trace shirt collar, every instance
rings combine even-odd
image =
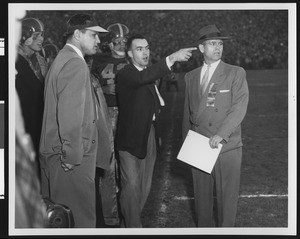
[[[137,65],[133,64],[136,68],[140,71],[144,70],[146,67],[143,68]]]
[[[209,65],[211,66],[210,69],[215,69],[217,67],[221,60],[219,58],[219,60]],[[208,64],[207,65],[204,61],[203,67],[206,68],[207,68]]]
[[[79,48],[76,47],[76,46],[69,43],[65,44],[73,48],[79,56],[83,59],[84,59],[84,57],[82,53],[79,49]]]

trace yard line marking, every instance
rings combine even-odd
[[[257,86],[261,87],[270,86],[278,86],[283,84],[269,83],[255,83],[253,84],[249,84],[252,86]]]
[[[284,117],[289,115],[286,113],[283,114],[257,114],[259,115],[255,114],[247,114],[247,116],[256,117]]]
[[[177,197],[179,196],[175,196],[174,199],[177,200],[194,200],[194,197],[181,196]]]
[[[283,195],[277,194],[259,194],[255,195],[239,195],[239,198],[265,198],[276,197],[280,198],[281,197],[288,197],[288,194],[281,194]],[[183,200],[181,201],[190,200],[194,200],[194,197],[180,196],[175,196],[174,199],[177,200]]]
[[[288,194],[279,195],[277,194],[259,194],[257,195],[241,195],[238,197],[243,198],[248,198],[263,197],[267,197],[265,198],[272,197],[288,197]]]

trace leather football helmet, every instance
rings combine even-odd
[[[112,41],[118,38],[126,38],[129,32],[129,28],[125,25],[120,23],[115,23],[108,26],[107,29],[109,31],[108,34],[105,35],[101,37],[101,43],[104,45],[114,42]]]
[[[116,56],[118,56],[122,58],[125,57],[126,53],[125,54],[126,46],[127,36],[129,33],[129,29],[126,25],[119,23],[115,23],[108,26],[107,29],[110,32],[104,36],[101,40],[101,48],[103,52],[107,52],[110,51]]]
[[[43,47],[45,55],[45,59],[46,58],[52,57],[55,58],[59,51],[59,49],[55,44],[49,43],[47,45],[46,43]]]
[[[61,204],[55,203],[51,200],[49,198],[45,198],[43,199],[46,205],[47,211],[46,210],[47,218],[47,224],[46,226],[50,228],[74,228],[75,223],[74,222],[74,218],[71,209],[65,205]]]
[[[111,33],[112,37],[112,40],[116,38],[122,38],[120,37],[124,38],[128,35],[129,31],[129,29],[126,25],[119,23],[115,23],[110,25],[107,27],[107,30]]]
[[[39,20],[35,18],[26,18],[22,20],[22,34],[21,41],[22,43],[26,41],[27,39],[31,38],[32,34],[36,32],[44,32],[44,27],[43,23]]]

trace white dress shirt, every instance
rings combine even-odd
[[[162,106],[165,106],[165,103],[162,97],[159,92],[156,84],[154,82],[155,89],[160,102],[161,107]],[[173,64],[172,65],[169,59],[169,57],[166,57],[166,63],[169,69],[171,70],[171,67]],[[140,71],[144,70],[147,67],[143,68],[139,66],[134,64],[135,67]],[[153,122],[155,119],[155,113],[153,116]]]
[[[215,62],[211,64],[210,63],[209,76],[208,80],[209,82],[215,70],[220,62],[220,60],[219,60]],[[205,73],[207,69],[207,65],[208,66],[204,61],[200,76],[200,86],[202,82],[201,82]]]

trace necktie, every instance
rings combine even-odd
[[[205,72],[201,82],[201,91],[202,95],[204,94],[207,86],[209,82],[209,71],[210,65],[207,65],[207,70]]]

